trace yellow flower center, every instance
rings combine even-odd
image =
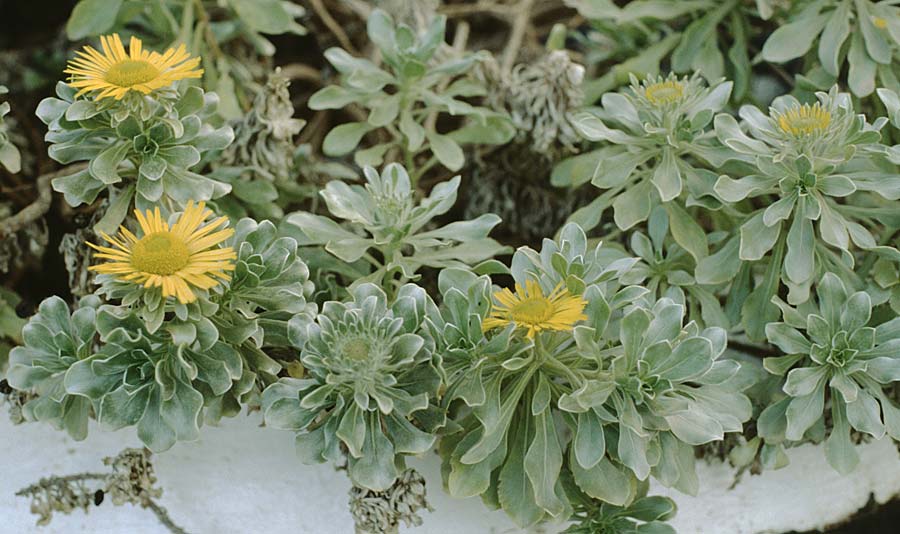
[[[887,20],[881,17],[873,17],[872,22],[875,27],[879,29],[883,29],[887,28]]]
[[[812,106],[805,104],[801,106],[797,106],[778,116],[778,123],[780,128],[786,133],[797,136],[804,135],[808,135],[823,131],[830,125],[831,119],[831,113],[823,108],[818,102]]]
[[[141,84],[146,83],[155,79],[159,76],[160,72],[156,67],[147,61],[141,60],[126,59],[118,62],[110,67],[105,76],[104,80],[109,83],[121,87],[130,87]]]
[[[554,310],[553,304],[545,297],[541,295],[535,295],[527,298],[514,305],[510,310],[510,315],[513,321],[519,324],[523,324],[534,325],[542,323],[552,317]]]
[[[190,258],[190,252],[185,242],[180,238],[168,231],[161,231],[146,235],[134,244],[132,250],[132,266],[139,271],[158,275],[172,275],[188,265]]]
[[[651,85],[645,91],[646,97],[653,105],[662,105],[672,103],[681,99],[683,95],[683,84],[673,80],[658,82]]]
[[[350,339],[343,344],[342,348],[342,352],[345,358],[356,361],[362,361],[368,359],[370,350],[369,343],[363,339]]]

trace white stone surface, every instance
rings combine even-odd
[[[165,491],[160,503],[167,507],[175,521],[194,534],[353,534],[352,521],[346,507],[349,484],[343,474],[326,465],[306,466],[295,460],[291,433],[259,428],[259,415],[225,421],[220,428],[204,428],[200,442],[177,444],[173,449],[154,458],[160,485]],[[790,451],[791,466],[759,476],[746,475],[732,491],[728,489],[734,479],[730,468],[699,463],[702,492],[696,499],[658,488],[678,501],[679,513],[672,525],[685,534],[778,532],[818,528],[839,521],[865,505],[871,493],[882,503],[900,491],[900,459],[892,442],[884,441],[862,446],[860,468],[850,477],[841,477],[825,464],[820,448],[806,446]],[[132,429],[109,434],[93,427],[88,440],[78,443],[43,424],[11,425],[2,410],[0,419],[0,532],[53,534],[86,533],[167,534],[150,511],[128,506],[116,507],[108,502],[86,514],[56,515],[50,525],[37,528],[27,499],[14,496],[15,491],[49,475],[103,470],[102,457],[115,455],[121,448],[139,445]],[[428,479],[429,498],[436,512],[424,515],[425,525],[404,532],[423,534],[510,534],[519,532],[502,513],[487,511],[478,499],[454,500],[441,491],[438,458],[430,456],[412,462]]]

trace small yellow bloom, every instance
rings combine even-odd
[[[872,17],[872,22],[875,27],[879,29],[886,29],[888,25],[886,19],[879,17],[875,16],[877,17]]]
[[[231,278],[229,274],[235,268],[232,262],[237,256],[231,247],[216,247],[234,233],[233,229],[219,228],[228,222],[223,216],[204,223],[213,212],[205,208],[204,201],[196,205],[190,201],[176,223],[170,228],[167,222],[163,221],[159,208],[141,213],[138,209],[134,212],[142,232],[140,239],[122,225],[116,237],[101,232],[102,237],[114,246],[110,247],[86,244],[97,251],[94,256],[111,261],[89,267],[91,271],[112,275],[120,280],[141,284],[146,288],[161,287],[163,297],[175,296],[181,303],[189,303],[197,300],[191,286],[207,290]]]
[[[805,104],[801,106],[796,106],[783,113],[776,116],[777,121],[779,126],[783,132],[796,136],[809,135],[823,131],[830,125],[831,119],[831,113],[823,108],[819,102],[813,105]]]
[[[587,302],[579,296],[573,295],[560,283],[549,296],[545,296],[538,282],[533,280],[527,280],[524,289],[520,284],[516,284],[514,293],[505,288],[493,294],[496,303],[483,323],[483,331],[514,324],[518,327],[527,328],[527,337],[532,339],[537,331],[548,330],[568,331],[573,329],[576,322],[587,319],[583,312]]]
[[[683,95],[684,87],[682,83],[674,80],[666,80],[668,81],[657,82],[652,84],[646,88],[645,93],[647,99],[654,105],[659,106],[673,103],[681,99]]]
[[[75,53],[79,56],[69,62],[64,72],[70,75],[69,85],[80,90],[76,96],[97,90],[96,100],[111,97],[120,100],[130,91],[148,94],[182,79],[202,77],[203,69],[197,69],[201,58],[191,58],[183,44],[176,49],[170,48],[163,54],[143,50],[141,40],[132,36],[127,54],[118,33],[110,36],[100,36],[102,53],[90,46],[85,46],[83,50]]]

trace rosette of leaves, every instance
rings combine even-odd
[[[501,508],[520,526],[532,525],[547,519],[567,520],[574,512],[562,479],[570,476],[575,444],[562,436],[577,433],[593,455],[603,428],[561,409],[563,400],[580,389],[596,366],[581,356],[572,331],[541,331],[531,339],[516,333],[513,326],[485,334],[483,325],[490,312],[489,279],[453,269],[442,272],[439,283],[443,298],[439,310],[429,314],[429,325],[443,354],[447,385],[444,401],[449,407],[452,420],[439,446],[446,489],[456,497],[480,496],[489,506]],[[526,280],[537,281],[545,295],[564,284],[570,293],[586,299],[586,325],[605,321],[614,313],[647,291],[638,287],[619,288],[616,279],[636,261],[599,247],[589,248],[584,232],[575,223],[565,226],[558,241],[545,240],[541,253],[523,246],[515,253],[510,270],[517,283],[524,286]],[[589,460],[595,481],[586,490],[592,497],[625,506],[636,496],[637,481],[623,465],[605,456],[605,448]]]
[[[433,406],[441,381],[438,369],[439,361],[433,353],[434,342],[420,329],[429,298],[423,289],[412,284],[402,285],[393,301],[375,284],[362,284],[351,290],[351,300],[347,302],[327,301],[313,323],[301,317],[290,322],[290,339],[298,349],[306,374],[303,378],[283,378],[264,391],[262,401],[266,425],[296,432],[296,444],[299,457],[304,463],[339,462],[346,456],[348,475],[355,485],[374,491],[383,491],[390,487],[404,468],[404,456],[427,452],[435,442],[434,429],[442,424],[442,414]]]
[[[664,208],[657,206],[652,212],[647,224],[649,236],[637,231],[631,234],[629,249],[640,258],[639,262],[621,277],[622,283],[630,285],[642,285],[648,289],[654,298],[668,297],[687,308],[689,317],[702,320],[704,325],[728,328],[729,321],[724,312],[715,291],[715,287],[699,284],[693,274],[696,263],[687,251],[671,239],[667,239],[669,228],[669,218]]]
[[[187,323],[170,322],[155,333],[148,332],[142,320],[128,310],[103,305],[96,314],[96,329],[102,342],[99,350],[71,365],[65,375],[64,384],[66,394],[89,400],[102,427],[112,430],[135,426],[140,440],[154,452],[167,450],[177,441],[198,439],[204,407],[234,388],[242,389],[244,377],[241,354],[220,338],[218,330],[209,322]]]
[[[285,221],[302,245],[321,245],[341,262],[352,263],[362,260],[369,264],[369,274],[357,279],[354,284],[373,282],[393,291],[393,283],[401,284],[418,278],[417,271],[424,266],[437,268],[465,266],[481,263],[507,250],[487,234],[501,221],[495,214],[485,214],[473,220],[459,221],[425,231],[432,219],[447,212],[455,203],[460,182],[459,176],[436,185],[427,197],[418,202],[406,170],[398,164],[388,164],[380,174],[372,167],[364,168],[366,186],[350,185],[340,180],[331,180],[320,193],[332,215],[348,222],[347,228],[329,218],[306,212],[296,212],[287,216]],[[371,250],[377,251],[379,257],[372,256]],[[343,266],[336,266],[334,270],[340,272]]]
[[[257,80],[264,78],[267,67],[266,58],[275,54],[275,45],[265,36],[285,34],[305,35],[307,30],[296,21],[306,14],[302,6],[288,0],[224,0],[220,2],[174,2],[154,3],[117,0],[80,0],[73,10],[66,26],[67,35],[71,41],[113,33],[135,34],[148,43],[168,44],[175,42],[188,43],[193,53],[203,59],[203,88],[215,91],[222,99],[221,114],[228,119],[238,119],[253,103]]]
[[[728,341],[725,331],[717,326],[701,330],[695,321],[684,324],[685,307],[664,297],[649,307],[634,307],[626,312],[615,329],[601,322],[576,327],[575,338],[580,355],[597,367],[579,390],[559,401],[563,409],[579,415],[579,429],[607,425],[603,433],[607,447],[615,451],[616,458],[641,481],[652,475],[663,484],[690,494],[697,494],[698,482],[694,467],[693,447],[723,439],[725,432],[739,432],[752,413],[751,403],[742,391],[752,385],[752,378],[736,360],[720,359]],[[573,469],[575,479],[587,493],[599,483],[602,465],[593,463],[602,447],[595,442],[579,442],[576,434]]]
[[[97,101],[88,98],[75,99],[75,89],[60,81],[56,88],[57,98],[45,98],[38,107],[37,115],[49,128],[46,139],[50,145],[48,152],[51,158],[63,164],[85,161],[88,168],[52,180],[54,190],[63,194],[68,204],[74,207],[93,202],[104,189],[109,190],[110,204],[106,215],[97,225],[97,229],[112,233],[124,218],[133,201],[137,209],[150,209],[162,200],[174,207],[182,207],[190,200],[207,200],[224,195],[230,191],[230,186],[191,171],[209,152],[224,149],[235,137],[230,126],[221,125],[216,113],[218,98],[215,93],[206,93],[198,87],[190,87],[161,99],[142,98],[137,107],[121,106],[113,98]]]
[[[896,86],[897,80],[893,62],[900,43],[900,8],[889,2],[877,2],[870,0],[830,0],[805,3],[790,3],[784,21],[767,39],[760,54],[761,59],[775,63],[785,63],[804,56],[812,67],[805,76],[821,85],[832,85],[843,72],[845,62],[849,64],[847,72],[847,84],[855,96],[862,97],[870,95],[875,89],[877,78],[880,85]]]
[[[574,523],[565,530],[562,534],[675,534],[675,530],[664,522],[674,517],[677,508],[674,501],[668,497],[656,496],[643,496],[628,506],[617,506],[583,497],[581,501],[575,501],[576,512],[573,518]]]
[[[216,406],[226,415],[237,414],[241,405],[258,405],[261,392],[267,386],[277,381],[277,376],[284,366],[290,368],[296,361],[280,362],[268,354],[293,352],[288,334],[288,323],[296,317],[312,320],[316,313],[316,304],[310,301],[314,288],[309,278],[309,269],[298,253],[296,240],[289,237],[278,237],[275,225],[268,221],[258,223],[246,217],[237,223],[232,241],[237,253],[232,279],[222,294],[215,297],[218,309],[211,319],[218,329],[223,339],[238,349],[243,360],[243,375],[239,382],[243,387],[235,387],[222,397]]]
[[[9,102],[0,103],[0,164],[9,172],[15,174],[21,170],[21,155],[18,149],[12,142],[9,137],[8,130],[8,125],[4,123],[4,118],[10,111],[10,106]],[[0,85],[0,95],[8,94],[8,89],[4,86]]]
[[[733,83],[720,81],[707,88],[698,75],[680,79],[671,73],[667,78],[651,77],[641,82],[633,77],[629,92],[604,94],[601,106],[576,113],[573,121],[580,134],[592,141],[605,141],[611,145],[560,163],[553,174],[568,173],[572,178],[562,181],[576,185],[589,181],[605,192],[571,217],[587,228],[595,226],[606,208],[613,206],[615,224],[621,229],[626,230],[647,219],[653,207],[662,204],[676,224],[672,225],[673,237],[698,260],[706,255],[707,245],[704,232],[676,199],[684,198],[684,202],[718,208],[720,203],[712,196],[712,185],[718,175],[704,168],[705,165],[720,166],[733,156],[732,151],[719,147],[709,127],[715,112],[727,104]]]
[[[897,249],[879,246],[878,239],[884,228],[877,217],[880,212],[890,215],[894,209],[889,201],[900,199],[900,177],[896,173],[896,166],[885,160],[886,147],[879,143],[883,118],[869,126],[864,116],[855,114],[849,94],[838,92],[836,86],[828,93],[817,93],[818,103],[802,104],[791,95],[779,97],[773,103],[768,117],[753,106],[742,106],[740,115],[749,131],[749,136],[731,115],[721,114],[715,118],[716,133],[721,141],[738,153],[755,158],[756,165],[752,173],[736,180],[722,175],[715,184],[715,192],[723,201],[756,208],[756,199],[765,206],[747,214],[740,226],[740,234],[698,266],[709,280],[728,280],[737,274],[742,262],[759,260],[772,251],[766,278],[772,280],[744,313],[758,324],[747,329],[760,335],[762,318],[774,319],[778,311],[768,303],[777,288],[779,276],[790,291],[788,299],[793,305],[805,301],[814,280],[827,270],[838,273],[851,285],[860,285],[848,265],[852,267],[851,243],[861,249],[893,254]]]
[[[65,375],[74,364],[90,357],[94,350],[96,330],[96,314],[95,307],[100,301],[95,297],[86,297],[76,311],[71,313],[67,304],[61,298],[54,296],[42,301],[36,313],[22,329],[22,345],[12,349],[9,354],[9,367],[6,378],[13,388],[37,395],[23,406],[23,414],[29,420],[46,422],[61,430],[65,430],[73,439],[81,440],[87,437],[88,421],[92,413],[91,402],[86,398],[68,393],[64,385]]]
[[[325,57],[341,75],[341,84],[325,87],[310,98],[309,107],[315,110],[338,109],[354,103],[369,112],[366,120],[341,124],[330,131],[324,141],[323,150],[326,155],[341,156],[354,152],[367,132],[381,131],[385,140],[353,154],[358,165],[380,166],[389,151],[398,151],[401,159],[410,170],[418,157],[429,155],[424,164],[418,166],[413,183],[437,162],[454,172],[460,170],[466,161],[460,144],[504,144],[515,135],[515,129],[506,115],[486,108],[472,105],[462,99],[485,96],[487,90],[473,78],[464,76],[481,57],[478,53],[443,59],[439,49],[444,42],[446,19],[443,15],[435,17],[421,36],[405,24],[395,25],[390,15],[376,8],[369,17],[367,29],[369,38],[379,49],[384,63],[384,69],[368,60],[354,57],[342,49],[332,48],[325,51]],[[463,126],[448,133],[439,133],[435,127],[435,118],[443,115],[461,117]]]
[[[900,411],[891,394],[892,384],[900,380],[900,318],[896,317],[875,327],[869,326],[872,319],[872,303],[869,295],[861,290],[850,295],[840,278],[827,272],[816,286],[817,304],[810,302],[796,308],[780,302],[784,322],[772,322],[765,327],[768,340],[783,352],[785,356],[766,358],[763,365],[771,373],[786,377],[783,387],[784,397],[766,408],[758,420],[759,435],[772,443],[820,440],[826,432],[825,451],[829,464],[843,474],[852,471],[859,462],[850,431],[868,434],[878,439],[886,434],[900,441]]]

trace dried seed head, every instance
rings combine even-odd
[[[377,492],[355,486],[350,490],[350,509],[355,521],[357,534],[397,534],[401,522],[408,526],[418,526],[423,523],[419,513],[423,509],[431,511],[432,509],[427,502],[425,480],[415,469],[406,469],[388,490]]]

